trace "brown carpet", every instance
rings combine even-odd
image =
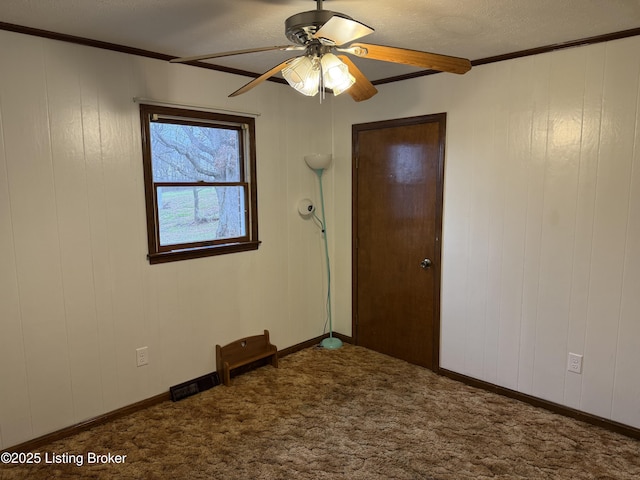
[[[347,345],[335,352],[312,347],[281,359],[279,370],[267,366],[233,379],[231,387],[220,386],[177,403],[167,402],[39,449],[43,462],[36,466],[0,466],[0,479],[86,478],[90,479],[412,479],[640,479],[640,442],[632,439],[438,376],[429,371],[356,346]],[[127,455],[123,464],[87,464],[90,453]],[[79,457],[83,464],[44,464],[45,453],[52,459],[54,454]]]

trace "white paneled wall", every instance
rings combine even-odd
[[[336,100],[334,119],[334,141],[337,154],[346,155],[351,150],[350,124],[447,111],[443,249],[441,367],[636,427],[640,427],[640,285],[640,36],[478,67],[462,77],[444,74],[379,87],[380,94],[357,108]],[[334,212],[341,231],[335,255],[349,257],[350,212]],[[349,331],[350,298],[337,305],[340,331]],[[584,354],[583,374],[567,372],[567,353]],[[349,199],[350,179],[336,179],[336,195]],[[348,289],[349,271],[337,280]]]
[[[227,100],[227,94],[246,82],[246,78],[60,42],[0,31],[0,318],[0,450],[167,391],[171,386],[215,370],[214,346],[270,329],[272,341],[282,349],[322,334],[324,324],[323,249],[317,228],[297,215],[297,199],[315,195],[316,177],[304,164],[303,154],[331,151],[331,130],[316,125],[330,125],[330,105],[304,101],[289,88],[268,82],[239,99]],[[146,225],[138,107],[132,100],[136,96],[168,101],[262,113],[257,120],[257,157],[260,245],[258,251],[150,266],[146,260]],[[149,346],[149,366],[136,368],[135,348]],[[333,187],[329,174],[326,187],[330,195]]]
[[[0,367],[0,448],[5,448],[166,391],[172,385],[214,370],[213,345],[270,329],[274,343],[282,349],[321,334],[324,326],[324,275],[321,237],[316,226],[296,213],[298,199],[319,197],[316,177],[301,160],[305,153],[334,151],[334,164],[324,177],[333,269],[335,331],[351,334],[351,124],[447,111],[443,256],[441,367],[640,428],[640,347],[640,130],[639,126],[640,37],[477,67],[464,76],[443,74],[380,86],[377,97],[356,105],[347,95],[319,104],[281,85],[268,83],[231,101],[225,96],[247,81],[241,77],[0,31]],[[146,237],[138,113],[132,96],[257,112],[258,190],[261,247],[259,251],[151,266],[146,261]],[[568,352],[584,354],[583,375],[566,372]],[[135,368],[135,347],[149,346],[150,365]]]

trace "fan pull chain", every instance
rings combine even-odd
[[[324,79],[323,69],[322,68],[321,57],[319,57],[318,66],[319,64],[320,72],[320,79],[319,86],[320,92],[319,99],[321,105],[325,96]]]

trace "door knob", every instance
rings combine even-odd
[[[424,269],[431,267],[432,263],[430,259],[426,258],[420,262],[420,267]]]

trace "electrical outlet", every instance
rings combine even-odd
[[[582,372],[582,364],[583,356],[578,354],[572,353],[568,353],[568,371],[579,374],[583,373]]]
[[[144,346],[146,347],[141,347],[136,349],[136,355],[137,367],[140,367],[148,364],[148,347]]]

